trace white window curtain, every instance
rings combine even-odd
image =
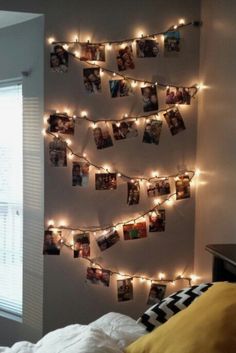
[[[0,119],[1,123],[0,136],[0,310],[20,316],[22,316],[22,293],[23,273],[22,269],[23,229],[23,121],[22,86],[21,82],[14,81],[6,83],[0,83]]]

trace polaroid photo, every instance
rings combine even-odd
[[[89,163],[85,162],[73,162],[72,167],[72,186],[79,186],[84,187],[88,186],[89,176],[89,167],[90,167]]]
[[[66,150],[67,152],[67,146],[66,142],[61,140],[57,138],[54,138],[49,144],[49,154],[51,165],[51,166],[56,167],[66,167],[67,165],[67,155]]]
[[[158,145],[159,144],[160,136],[163,124],[161,120],[155,120],[151,119],[148,123],[147,121],[146,124],[145,128],[142,142],[145,143]]]
[[[113,142],[110,134],[108,129],[104,123],[103,127],[95,127],[93,130],[94,139],[97,149],[102,149],[106,148],[111,147],[113,146]]]
[[[183,119],[178,109],[174,110],[171,110],[167,111],[164,115],[166,121],[171,133],[173,136],[186,129]]]
[[[140,39],[136,41],[136,54],[138,58],[147,58],[155,57],[158,55],[159,51],[159,44],[156,40],[152,39]]]
[[[60,255],[61,244],[61,240],[62,232],[58,230],[45,230],[44,237],[44,241],[43,254],[46,255]]]
[[[117,55],[116,59],[119,72],[120,71],[124,71],[128,69],[134,69],[135,67],[133,54],[132,45],[128,45],[123,48],[122,49],[119,45],[117,51]]]
[[[161,178],[149,183],[147,190],[148,197],[154,197],[159,196],[166,195],[171,193],[169,178]]]
[[[132,278],[126,278],[128,279],[121,280],[117,280],[117,290],[118,300],[119,302],[128,301],[133,299],[133,287]]]
[[[95,189],[98,190],[113,190],[117,189],[117,174],[115,173],[99,173],[95,174]]]
[[[111,97],[114,98],[120,97],[133,96],[134,94],[130,81],[126,79],[121,79],[117,80],[110,80],[109,83]]]
[[[162,210],[156,210],[149,212],[149,232],[164,232],[165,230],[165,211],[164,209]]]
[[[83,61],[105,61],[105,45],[85,43],[82,43],[80,47],[80,60]]]
[[[138,135],[138,130],[135,121],[123,121],[120,123],[113,123],[112,126],[113,132],[113,136],[115,140],[122,140],[137,137]]]
[[[74,258],[82,257],[83,258],[88,258],[90,255],[90,238],[89,233],[81,233],[79,234],[75,234],[73,238],[74,242]]]
[[[146,86],[141,88],[143,105],[143,111],[146,112],[154,111],[158,110],[159,105],[158,104],[158,100],[156,86]]]
[[[150,288],[149,297],[148,295],[147,305],[153,305],[158,303],[163,299],[165,295],[167,285],[161,284],[152,283]]]
[[[177,180],[175,181],[176,191],[176,199],[179,200],[187,198],[190,198],[190,179],[188,175],[182,175],[184,176],[179,176]]]
[[[164,54],[165,56],[169,56],[176,55],[180,50],[180,32],[178,31],[169,31],[164,34]]]
[[[84,85],[87,93],[92,94],[102,93],[101,92],[101,85],[100,68],[85,68],[84,70],[83,68],[83,73]]]
[[[124,224],[123,227],[124,240],[130,240],[143,238],[147,237],[147,235],[146,222],[138,222],[140,223]]]
[[[107,250],[107,249],[111,247],[119,241],[120,239],[118,232],[115,230],[110,230],[112,231],[104,232],[106,233],[102,235],[97,238],[96,237],[96,241],[101,251]]]
[[[53,50],[50,55],[50,65],[51,69],[53,72],[57,72],[64,73],[68,71],[68,65],[69,57],[68,53],[63,47],[63,46],[58,44],[53,47]]]
[[[128,205],[132,205],[139,204],[140,194],[140,186],[139,181],[130,182],[132,181],[128,182],[127,183],[128,190],[127,197],[127,203]]]
[[[57,132],[57,133],[73,135],[74,133],[74,129],[75,123],[73,118],[68,116],[65,114],[52,114],[47,121],[49,125],[48,131],[53,133]]]
[[[186,105],[190,105],[191,101],[191,94],[190,89],[186,88],[169,87],[167,88],[166,89],[166,104],[170,105],[175,104]]]
[[[110,272],[109,270],[105,270],[100,268],[88,267],[87,270],[87,277],[86,275],[87,280],[91,282],[93,284],[103,284],[103,285],[108,287],[110,283]]]

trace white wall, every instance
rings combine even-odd
[[[80,32],[80,39],[86,39],[89,34],[92,40],[132,37],[140,26],[145,33],[166,29],[180,18],[184,17],[188,20],[199,19],[200,4],[199,0],[177,0],[170,3],[163,0],[133,0],[112,3],[107,0],[101,0],[95,4],[84,0],[67,2],[55,0],[49,2],[24,0],[20,2],[12,0],[1,0],[1,9],[7,10],[36,12],[45,14],[45,37],[53,35],[58,39],[71,39],[72,34]],[[112,278],[111,288],[98,287],[85,283],[86,264],[79,260],[73,259],[70,251],[64,249],[60,257],[44,257],[44,332],[75,322],[86,323],[111,310],[125,313],[136,318],[146,307],[146,300],[149,286],[137,283],[134,284],[135,300],[124,303],[118,303],[116,297],[116,277]],[[191,200],[180,201],[171,209],[167,209],[167,225],[166,232],[162,234],[150,234],[148,238],[131,242],[121,242],[101,255],[95,244],[92,244],[92,256],[102,256],[101,263],[111,269],[156,276],[159,271],[163,271],[170,276],[175,276],[177,271],[186,269],[187,273],[192,272],[194,236],[194,191]],[[169,174],[177,172],[180,167],[194,168],[195,164],[197,109],[197,99],[192,105],[181,109],[188,130],[172,138],[164,122],[160,146],[147,146],[141,143],[143,125],[140,129],[140,138],[136,141],[117,142],[114,147],[103,151],[96,151],[90,130],[87,135],[86,124],[78,126],[72,147],[79,151],[86,150],[91,160],[101,163],[113,161],[114,166],[123,170],[129,174],[150,174],[151,170],[158,169],[161,174]],[[93,172],[89,188],[82,190],[71,188],[71,166],[65,169],[50,168],[48,160],[47,137],[45,152],[45,222],[52,217],[56,221],[63,218],[67,219],[70,225],[103,223],[118,220],[122,217],[129,217],[153,206],[151,201],[146,199],[144,189],[141,196],[142,200],[138,207],[126,205],[126,184],[120,185],[116,192],[94,191]],[[112,117],[118,118],[123,113],[141,114],[142,110],[140,94],[133,98],[112,100],[109,96],[107,79],[103,80],[103,95],[89,98],[84,91],[82,79],[82,65],[72,61],[67,75],[62,75],[49,72],[49,50],[47,46],[45,60],[45,111],[48,112],[68,106],[78,113],[82,109],[87,109],[93,118]],[[137,68],[132,74],[139,77],[188,85],[198,82],[199,36],[199,29],[191,27],[183,31],[182,49],[179,58],[164,58],[162,54],[157,59],[136,60]],[[115,69],[115,62],[110,54],[106,65]],[[164,91],[159,91],[159,105],[164,106]],[[38,249],[39,257],[42,249]]]
[[[201,50],[200,73],[201,80],[210,88],[204,90],[199,97],[198,141],[197,146],[197,166],[203,171],[198,188],[196,208],[195,269],[202,277],[207,279],[211,278],[211,255],[204,250],[205,244],[218,243],[235,243],[235,233],[236,229],[235,218],[235,202],[236,184],[235,179],[236,165],[235,150],[236,144],[235,136],[236,126],[234,113],[235,107],[235,70],[236,50],[233,44],[236,36],[235,18],[236,8],[236,2],[228,0],[217,0],[217,7],[214,0],[203,0],[202,5],[202,16],[203,24],[201,35]]]
[[[0,345],[7,344],[11,344],[17,340],[28,339],[37,340],[42,334],[42,313],[43,291],[43,259],[41,255],[43,224],[44,211],[43,176],[43,142],[40,132],[42,128],[43,99],[43,20],[41,17],[18,25],[5,28],[0,30],[0,45],[2,49],[0,59],[0,80],[6,80],[21,77],[21,71],[32,70],[31,76],[23,77],[23,84],[24,136],[23,134],[24,146],[23,156],[24,160],[24,210],[23,231],[24,235],[23,244],[23,324],[6,318],[0,317]],[[2,125],[7,124],[9,129],[12,122],[2,121]]]

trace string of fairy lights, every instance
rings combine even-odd
[[[99,69],[101,77],[105,73],[114,78],[117,77],[130,81],[132,87],[138,86],[143,87],[150,85],[153,87],[159,87],[165,89],[172,87],[177,89],[180,88],[188,90],[190,96],[194,99],[198,91],[204,86],[201,84],[197,84],[186,86],[152,80],[146,80],[128,75],[122,72],[114,70],[99,64],[94,60],[90,60],[82,59],[79,52],[78,47],[82,45],[104,45],[107,50],[112,50],[114,46],[120,46],[120,48],[130,45],[139,40],[150,39],[157,39],[158,36],[164,36],[169,32],[181,30],[190,26],[198,27],[202,25],[201,21],[192,21],[186,23],[184,19],[180,19],[178,24],[172,26],[164,31],[152,33],[147,35],[142,33],[137,36],[120,40],[108,40],[96,42],[91,42],[89,38],[85,41],[79,41],[78,36],[72,41],[57,41],[52,37],[47,40],[51,46],[61,45],[67,53],[77,61],[85,65]],[[170,178],[177,180],[184,175],[189,176],[189,183],[196,176],[200,176],[200,170],[182,170],[175,174],[160,176],[158,172],[153,172],[151,176],[131,176],[119,170],[112,171],[111,167],[98,165],[90,160],[85,153],[80,153],[76,152],[72,149],[70,140],[62,138],[60,133],[53,133],[43,128],[43,134],[48,135],[65,143],[69,160],[78,159],[97,169],[99,173],[114,173],[120,178],[132,183],[137,181],[141,183],[146,182],[147,186],[158,180]],[[172,205],[177,192],[173,192],[164,198],[154,200],[155,206],[134,217],[123,221],[119,221],[115,223],[101,226],[97,225],[69,227],[63,221],[59,221],[57,226],[52,219],[48,221],[48,230],[69,232],[72,238],[75,232],[80,232],[82,233],[89,232],[96,238],[97,233],[106,232],[110,230],[116,231],[118,228],[128,224],[135,224],[143,219],[152,212],[158,212],[161,206],[165,204]],[[159,273],[158,278],[149,277],[144,275],[125,273],[104,267],[94,259],[86,256],[80,258],[88,262],[92,268],[96,268],[107,272],[111,275],[116,275],[121,278],[130,279],[138,279],[142,282],[155,283],[166,283],[174,286],[176,281],[183,280],[187,281],[189,285],[198,278],[196,275],[185,276],[184,274],[179,274],[172,278],[167,278],[163,272]],[[130,120],[135,121],[138,126],[140,119],[144,119],[147,123],[152,119],[160,120],[160,113],[164,113],[173,109],[178,110],[179,104],[173,104],[164,109],[160,109],[149,114],[133,116],[126,114],[117,119],[103,119],[95,120],[88,116],[88,112],[84,110],[78,115],[74,114],[71,118],[76,122],[83,120],[91,124],[91,127],[95,129],[98,123],[115,123],[118,128],[121,122]],[[63,235],[61,238],[61,244],[71,250],[75,250],[75,243]],[[66,110],[62,113],[56,110],[56,114],[63,114],[69,116]]]

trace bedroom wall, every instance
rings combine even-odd
[[[200,19],[200,0],[177,0],[169,2],[162,0],[133,0],[117,2],[102,0],[94,5],[84,0],[59,1],[53,0],[49,2],[24,0],[20,2],[12,0],[1,0],[1,10],[9,10],[41,13],[45,15],[45,38],[54,36],[58,39],[70,40],[74,33],[80,34],[81,41],[90,35],[92,40],[132,37],[139,30],[149,33],[167,28],[181,18],[188,20]],[[44,333],[61,326],[76,322],[87,323],[110,311],[116,311],[127,314],[135,318],[146,308],[146,302],[149,289],[148,285],[134,282],[134,301],[117,303],[116,278],[112,277],[110,288],[91,285],[84,280],[87,263],[74,258],[68,249],[63,249],[60,257],[44,257]],[[115,270],[156,276],[161,270],[171,277],[180,271],[192,272],[193,262],[195,202],[193,189],[191,199],[177,202],[172,208],[167,208],[167,224],[165,233],[149,234],[148,238],[127,242],[123,241],[101,254],[93,240],[92,245],[92,256],[99,257],[99,261],[105,266]],[[84,125],[79,127],[73,140],[73,147],[78,151],[86,151],[90,159],[102,164],[113,161],[114,166],[130,174],[149,174],[156,169],[162,174],[173,174],[183,167],[195,168],[197,108],[197,100],[193,100],[191,107],[180,108],[184,118],[187,130],[173,138],[164,122],[160,146],[145,146],[141,143],[143,123],[140,127],[140,134],[137,141],[133,140],[115,143],[113,148],[97,152],[91,134]],[[59,221],[62,217],[71,225],[104,223],[132,216],[153,206],[152,201],[146,199],[144,189],[141,195],[142,201],[138,207],[126,205],[126,184],[120,185],[117,191],[113,192],[94,191],[94,172],[91,173],[90,184],[87,189],[74,189],[71,185],[71,168],[70,161],[68,168],[53,168],[49,166],[47,144],[50,140],[46,137],[45,154],[45,224],[50,218]],[[45,110],[47,114],[57,109],[63,110],[66,106],[79,113],[81,109],[87,110],[93,118],[112,117],[118,118],[123,113],[138,114],[142,113],[141,98],[140,94],[133,98],[121,98],[113,101],[109,96],[107,80],[103,81],[103,92],[101,96],[88,97],[83,87],[82,74],[82,65],[71,61],[68,74],[63,75],[49,72],[49,48],[45,40]],[[191,27],[183,32],[182,50],[178,58],[164,58],[162,53],[157,59],[136,60],[137,68],[132,74],[140,77],[188,85],[198,82],[199,29]],[[164,91],[159,91],[159,105],[164,106]],[[109,53],[108,66],[116,68],[115,63]],[[42,248],[38,248],[38,256],[41,257]]]
[[[44,207],[43,178],[43,143],[40,133],[42,128],[43,100],[43,58],[44,54],[43,41],[43,18],[41,16],[35,19],[13,26],[7,27],[0,30],[0,45],[2,49],[0,57],[0,81],[19,78],[22,78],[23,92],[24,149],[23,153],[24,163],[24,181],[23,190],[24,206],[23,229],[24,238],[23,239],[23,323],[13,320],[7,316],[5,317],[0,316],[0,345],[8,345],[12,344],[17,340],[24,340],[28,339],[37,340],[42,334],[43,296],[43,259],[40,255],[41,242],[41,236],[39,236],[43,231]],[[4,127],[1,133],[4,133],[5,128],[11,129],[11,121],[4,121],[4,116],[2,116],[2,127]],[[30,75],[26,77],[22,77],[22,71],[31,71]]]
[[[199,97],[198,137],[197,150],[197,164],[203,172],[201,176],[197,194],[196,206],[195,270],[205,279],[211,278],[211,270],[212,256],[204,250],[206,244],[217,243],[235,243],[236,226],[235,221],[235,198],[236,188],[235,175],[236,171],[235,144],[235,118],[234,114],[235,104],[235,73],[236,47],[231,44],[235,41],[236,33],[235,22],[236,2],[232,0],[217,0],[217,7],[214,0],[203,0],[202,5],[202,19],[204,23],[201,34],[200,76],[202,81],[208,86]]]

